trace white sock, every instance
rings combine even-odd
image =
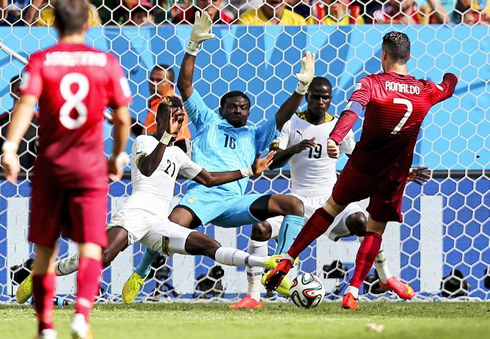
[[[248,288],[248,292],[255,301],[260,301],[261,289],[261,278],[264,272],[263,267],[257,266],[247,266],[246,270],[247,274]],[[255,256],[262,257],[266,257],[268,254],[268,242],[266,241],[263,242],[261,241],[250,240],[248,244],[248,253]]]
[[[386,284],[387,280],[388,279],[392,276],[387,265],[386,261],[386,257],[382,249],[381,249],[378,254],[375,261],[374,266],[382,283]]]
[[[79,253],[77,253],[73,255],[64,259],[57,261],[54,264],[55,268],[55,272],[57,276],[63,276],[68,275],[78,270],[79,260]]]
[[[267,259],[267,257],[261,257],[253,256],[244,251],[233,248],[219,247],[215,254],[215,260],[220,263],[227,265],[234,266],[260,266],[264,267],[265,262]]]
[[[346,290],[344,294],[345,295],[349,293],[350,293],[355,297],[353,298],[358,299],[359,289],[355,287],[351,286],[349,286]]]

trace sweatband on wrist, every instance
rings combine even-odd
[[[300,81],[299,81],[295,90],[297,94],[304,95],[307,93],[309,86],[309,84],[306,84]]]
[[[2,152],[4,153],[8,152],[12,152],[16,153],[18,149],[19,145],[16,143],[12,141],[6,140],[3,144],[2,148]]]
[[[198,53],[200,49],[200,46],[201,44],[197,42],[195,42],[191,40],[188,45],[187,50],[186,52],[191,55],[196,56],[197,56]]]
[[[172,134],[170,134],[165,131],[159,142],[165,145],[167,145],[169,144],[171,140],[174,135]]]
[[[249,177],[254,175],[254,171],[253,171],[252,167],[246,167],[248,168],[244,168],[240,169],[240,171],[243,177]]]

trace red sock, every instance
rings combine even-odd
[[[38,333],[45,329],[53,329],[54,292],[55,286],[55,274],[48,274],[41,275],[33,275],[32,279],[33,281],[33,290],[36,315],[38,319]]]
[[[288,253],[292,258],[297,258],[301,252],[305,249],[316,239],[324,233],[336,218],[331,215],[323,208],[318,208],[303,227],[302,229],[296,238]]]
[[[377,255],[379,252],[382,240],[382,235],[378,233],[374,232],[366,232],[364,239],[361,244],[356,257],[355,267],[355,271],[353,276],[350,281],[350,285],[359,288],[369,272],[373,265]]]
[[[88,323],[88,316],[92,308],[96,296],[98,295],[100,283],[100,278],[102,267],[101,261],[85,257],[81,257],[79,261],[78,277],[77,279],[78,289],[75,307],[75,312],[83,315]]]

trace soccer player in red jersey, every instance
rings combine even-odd
[[[370,197],[370,203],[367,210],[370,214],[364,239],[357,253],[355,271],[342,302],[343,308],[356,309],[359,288],[370,270],[379,251],[384,230],[388,221],[402,222],[401,211],[402,198],[412,160],[417,137],[423,120],[432,106],[450,97],[453,93],[458,80],[452,73],[445,74],[442,83],[438,84],[425,80],[418,80],[408,74],[406,63],[410,57],[410,40],[405,34],[398,32],[390,32],[383,37],[381,60],[384,73],[367,76],[358,83],[347,105],[330,135],[327,144],[327,154],[334,159],[339,155],[339,144],[353,126],[362,110],[366,109],[361,138],[335,184],[332,195],[323,207],[316,211],[302,229],[285,257],[271,273],[265,283],[267,289],[275,289],[289,271],[295,258],[312,242],[326,231],[336,217],[349,203]]]
[[[15,109],[11,126],[3,150],[2,163],[9,181],[16,182],[19,166],[16,150],[31,120],[36,102],[39,102],[39,147],[32,182],[32,190],[29,241],[35,244],[35,258],[33,268],[33,286],[36,312],[39,323],[38,338],[57,338],[53,326],[53,302],[55,277],[53,263],[56,256],[58,239],[61,233],[79,243],[80,261],[77,283],[78,289],[74,316],[71,327],[74,338],[86,338],[92,336],[88,324],[88,316],[99,288],[101,269],[101,248],[107,245],[105,227],[106,223],[108,179],[117,180],[122,176],[122,163],[120,155],[126,144],[130,122],[128,106],[131,100],[131,94],[127,81],[117,60],[114,56],[89,47],[84,44],[85,34],[89,27],[89,6],[87,1],[52,0],[59,43],[52,47],[32,55],[26,69],[21,90],[23,94]],[[114,134],[114,147],[108,162],[104,155],[103,142],[103,113],[107,105],[113,109]]]

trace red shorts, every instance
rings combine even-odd
[[[402,222],[401,210],[402,200],[406,183],[406,179],[400,180],[391,180],[385,177],[380,177],[376,175],[363,172],[355,168],[348,162],[346,166],[342,171],[333,189],[332,196],[334,200],[337,204],[345,206],[352,202],[363,200],[369,197],[370,201],[367,210],[374,221],[383,222],[393,221]]]
[[[35,244],[47,247],[53,247],[55,243],[61,235],[69,238],[78,243],[92,243],[97,244],[103,247],[107,246],[106,225],[106,217],[108,209],[107,190],[103,189],[77,190],[65,190],[54,187],[46,180],[34,180],[32,188],[29,237],[29,241]]]

